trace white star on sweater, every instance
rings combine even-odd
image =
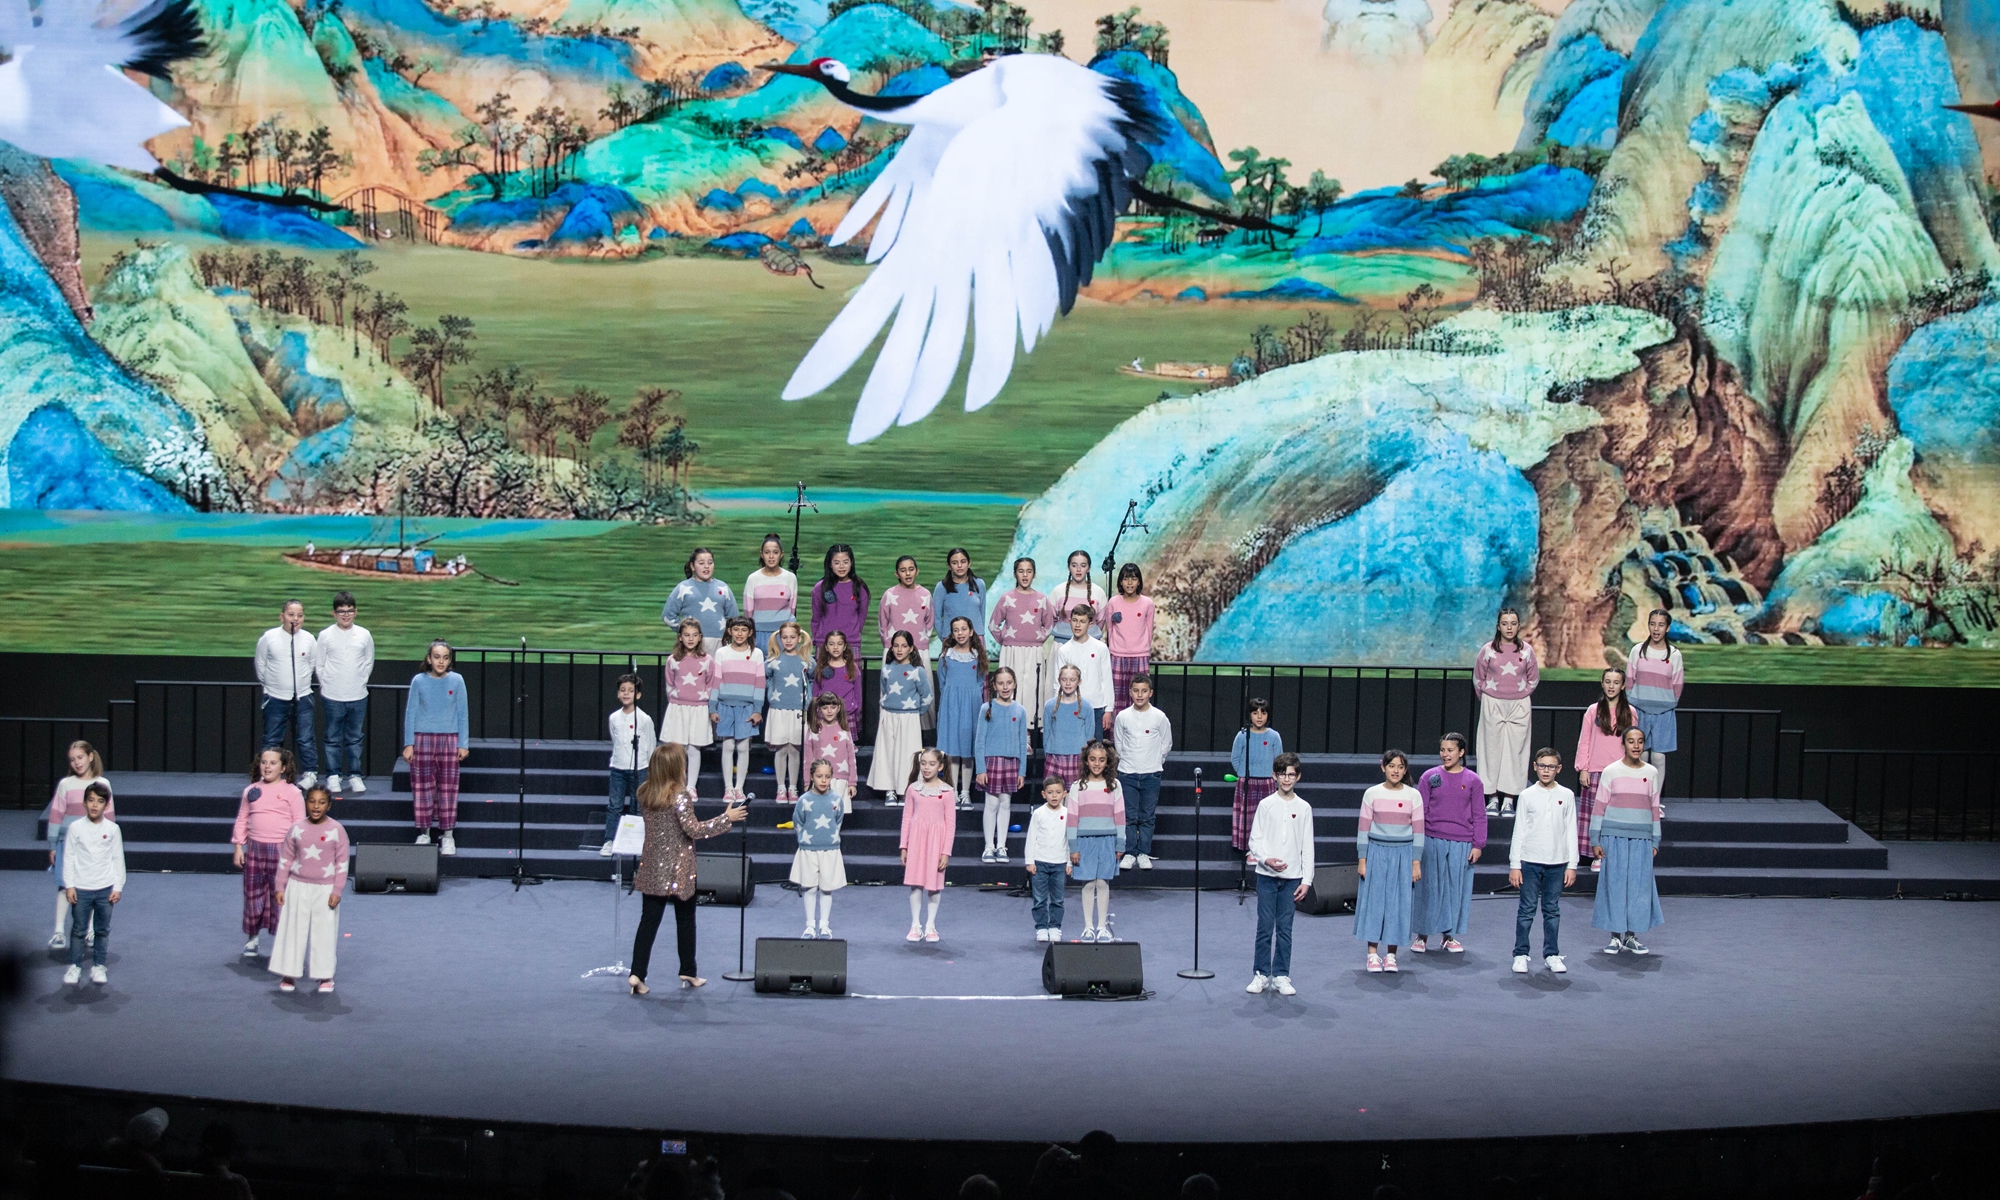
[[[700,602],[700,611],[705,612],[713,612],[717,610],[717,604],[713,598],[706,598]]]
[[[321,848],[317,846],[306,846],[303,850],[302,859],[318,860],[321,856]]]
[[[697,669],[695,671],[683,673],[681,677],[682,684],[694,684],[700,681],[703,676],[701,671]]]
[[[691,583],[684,583],[677,588],[674,593],[676,597],[685,597],[692,594],[693,589]]]
[[[903,685],[899,682],[897,683],[892,683],[887,690],[887,695],[900,695],[903,690]]]
[[[815,819],[814,828],[824,829],[830,827],[832,822],[829,816],[822,814]]]
[[[1012,593],[1003,597],[1003,607],[1010,609],[1016,607],[1016,601]]]
[[[917,622],[918,614],[917,610],[905,609],[900,615],[900,620],[902,624],[914,626]]]
[[[1517,674],[1517,668],[1516,664],[1510,663],[1502,663],[1500,667],[1500,673],[1503,675],[1513,675]]]
[[[802,686],[802,679],[797,673],[787,674],[784,680],[785,684],[790,687],[798,687]]]

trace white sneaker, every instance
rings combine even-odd
[[[1045,928],[1038,928],[1035,932],[1035,940],[1039,943],[1045,943],[1049,941],[1049,931]]]
[[[242,953],[242,957],[256,957],[259,952],[257,937],[252,937],[245,943]]]
[[[67,969],[63,977],[63,984],[68,985],[76,985],[81,981],[82,975],[81,966],[72,964]]]
[[[95,985],[104,985],[108,983],[107,968],[102,965],[93,965],[90,970],[90,982]]]
[[[342,777],[337,774],[330,774],[327,778],[326,785],[331,792],[338,793],[342,791]]]
[[[1271,985],[1281,996],[1294,996],[1297,990],[1288,976],[1276,976],[1271,981]]]
[[[444,856],[454,856],[456,851],[453,832],[443,832],[440,854]]]
[[[1567,970],[1566,965],[1562,957],[1558,955],[1553,955],[1545,957],[1545,964],[1553,974],[1564,974]]]
[[[1512,960],[1512,972],[1519,974],[1524,974],[1528,972],[1529,967],[1528,965],[1529,961],[1527,955],[1515,955]]]
[[[297,779],[297,786],[302,793],[318,783],[318,774],[313,771],[307,771]]]
[[[599,853],[600,857],[613,857],[613,843],[610,841],[604,841],[601,846]]]
[[[823,939],[831,939],[833,936],[829,923],[822,923],[818,928],[818,938]]]
[[[1138,868],[1144,870],[1149,870],[1153,869],[1154,863],[1150,855],[1142,854],[1137,857]]]
[[[1511,797],[1503,801],[1501,812],[1501,816],[1514,816],[1515,802]]]
[[[1120,869],[1132,869],[1135,865],[1137,861],[1135,854],[1127,853],[1120,858],[1118,865]]]
[[[983,851],[981,858],[982,863],[991,864],[995,862],[995,852],[989,848]]]
[[[995,852],[995,861],[1002,864],[1009,862],[1009,856],[1005,849],[1001,848]]]
[[[429,830],[424,830],[419,834],[415,840],[415,845],[427,845],[431,844],[431,836]]]
[[[1270,982],[1267,976],[1261,973],[1256,973],[1245,989],[1248,994],[1262,994]]]
[[[349,775],[346,780],[349,791],[357,795],[366,791],[364,778],[359,775]]]
[[[1499,815],[1499,803],[1497,795],[1493,798],[1488,799],[1486,806],[1486,812],[1490,815]]]
[[[1100,943],[1111,943],[1119,941],[1119,940],[1108,927],[1100,926],[1097,932],[1096,941]]]
[[[47,944],[49,950],[63,950],[67,948],[68,938],[64,931],[59,930],[53,933]]]
[[[1617,936],[1613,936],[1604,951],[1605,954],[1615,955],[1619,953],[1623,947],[1623,943],[1621,938]]]
[[[1080,935],[1079,941],[1087,943],[1093,943],[1097,940],[1095,931],[1093,928],[1086,926]]]
[[[806,940],[812,940],[816,938],[816,934],[815,927],[808,925],[804,930],[801,937]]]

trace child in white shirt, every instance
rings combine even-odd
[[[1260,802],[1250,831],[1248,860],[1257,872],[1258,913],[1253,978],[1246,990],[1255,995],[1269,986],[1286,997],[1297,993],[1288,975],[1295,904],[1304,898],[1316,877],[1312,809],[1294,790],[1301,777],[1301,761],[1296,754],[1284,753],[1273,759],[1273,770],[1278,790]]]
[[[1057,647],[1053,669],[1058,675],[1064,666],[1076,666],[1081,678],[1080,690],[1085,702],[1100,712],[1103,729],[1110,730],[1113,688],[1110,652],[1105,643],[1093,635],[1090,624],[1094,612],[1088,605],[1078,604],[1073,607],[1068,618],[1073,637]]]
[[[1563,763],[1554,748],[1543,748],[1536,752],[1532,763],[1537,782],[1525,788],[1518,798],[1514,828],[1510,840],[1509,884],[1520,889],[1512,970],[1515,974],[1528,972],[1529,940],[1538,902],[1543,916],[1543,946],[1546,965],[1553,974],[1567,972],[1559,950],[1560,900],[1562,889],[1574,884],[1579,854],[1574,832],[1576,819],[1576,798],[1568,788],[1554,781]]]
[[[1043,805],[1036,809],[1031,818],[1024,848],[1033,899],[1037,942],[1060,942],[1064,913],[1064,891],[1071,868],[1067,834],[1067,816],[1064,807],[1069,788],[1061,778],[1050,775],[1042,783]]]
[[[99,779],[87,785],[84,802],[85,817],[70,823],[64,832],[63,884],[71,909],[72,923],[68,941],[69,965],[63,981],[67,986],[80,983],[87,930],[94,924],[94,940],[90,944],[91,961],[90,982],[101,986],[108,982],[106,970],[111,909],[122,897],[126,879],[121,829],[104,815],[111,798],[110,787]]]

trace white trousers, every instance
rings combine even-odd
[[[322,980],[334,977],[339,928],[339,910],[328,906],[332,892],[331,885],[306,882],[293,878],[288,881],[270,959],[270,970],[281,977],[296,979],[303,975]]]

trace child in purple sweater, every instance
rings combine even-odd
[[[319,993],[332,993],[339,937],[339,907],[349,871],[350,841],[344,826],[329,817],[332,796],[325,787],[314,786],[304,795],[305,821],[294,824],[281,847],[273,894],[281,913],[268,969],[280,976],[279,991],[293,993],[299,976],[309,970]]]
[[[1480,776],[1463,765],[1468,741],[1462,733],[1449,732],[1440,741],[1441,766],[1426,771],[1418,784],[1426,823],[1421,858],[1421,876],[1417,883],[1412,910],[1413,953],[1426,953],[1430,937],[1436,936],[1449,953],[1463,953],[1462,937],[1469,921],[1474,866],[1482,855],[1488,832],[1485,785]]]

